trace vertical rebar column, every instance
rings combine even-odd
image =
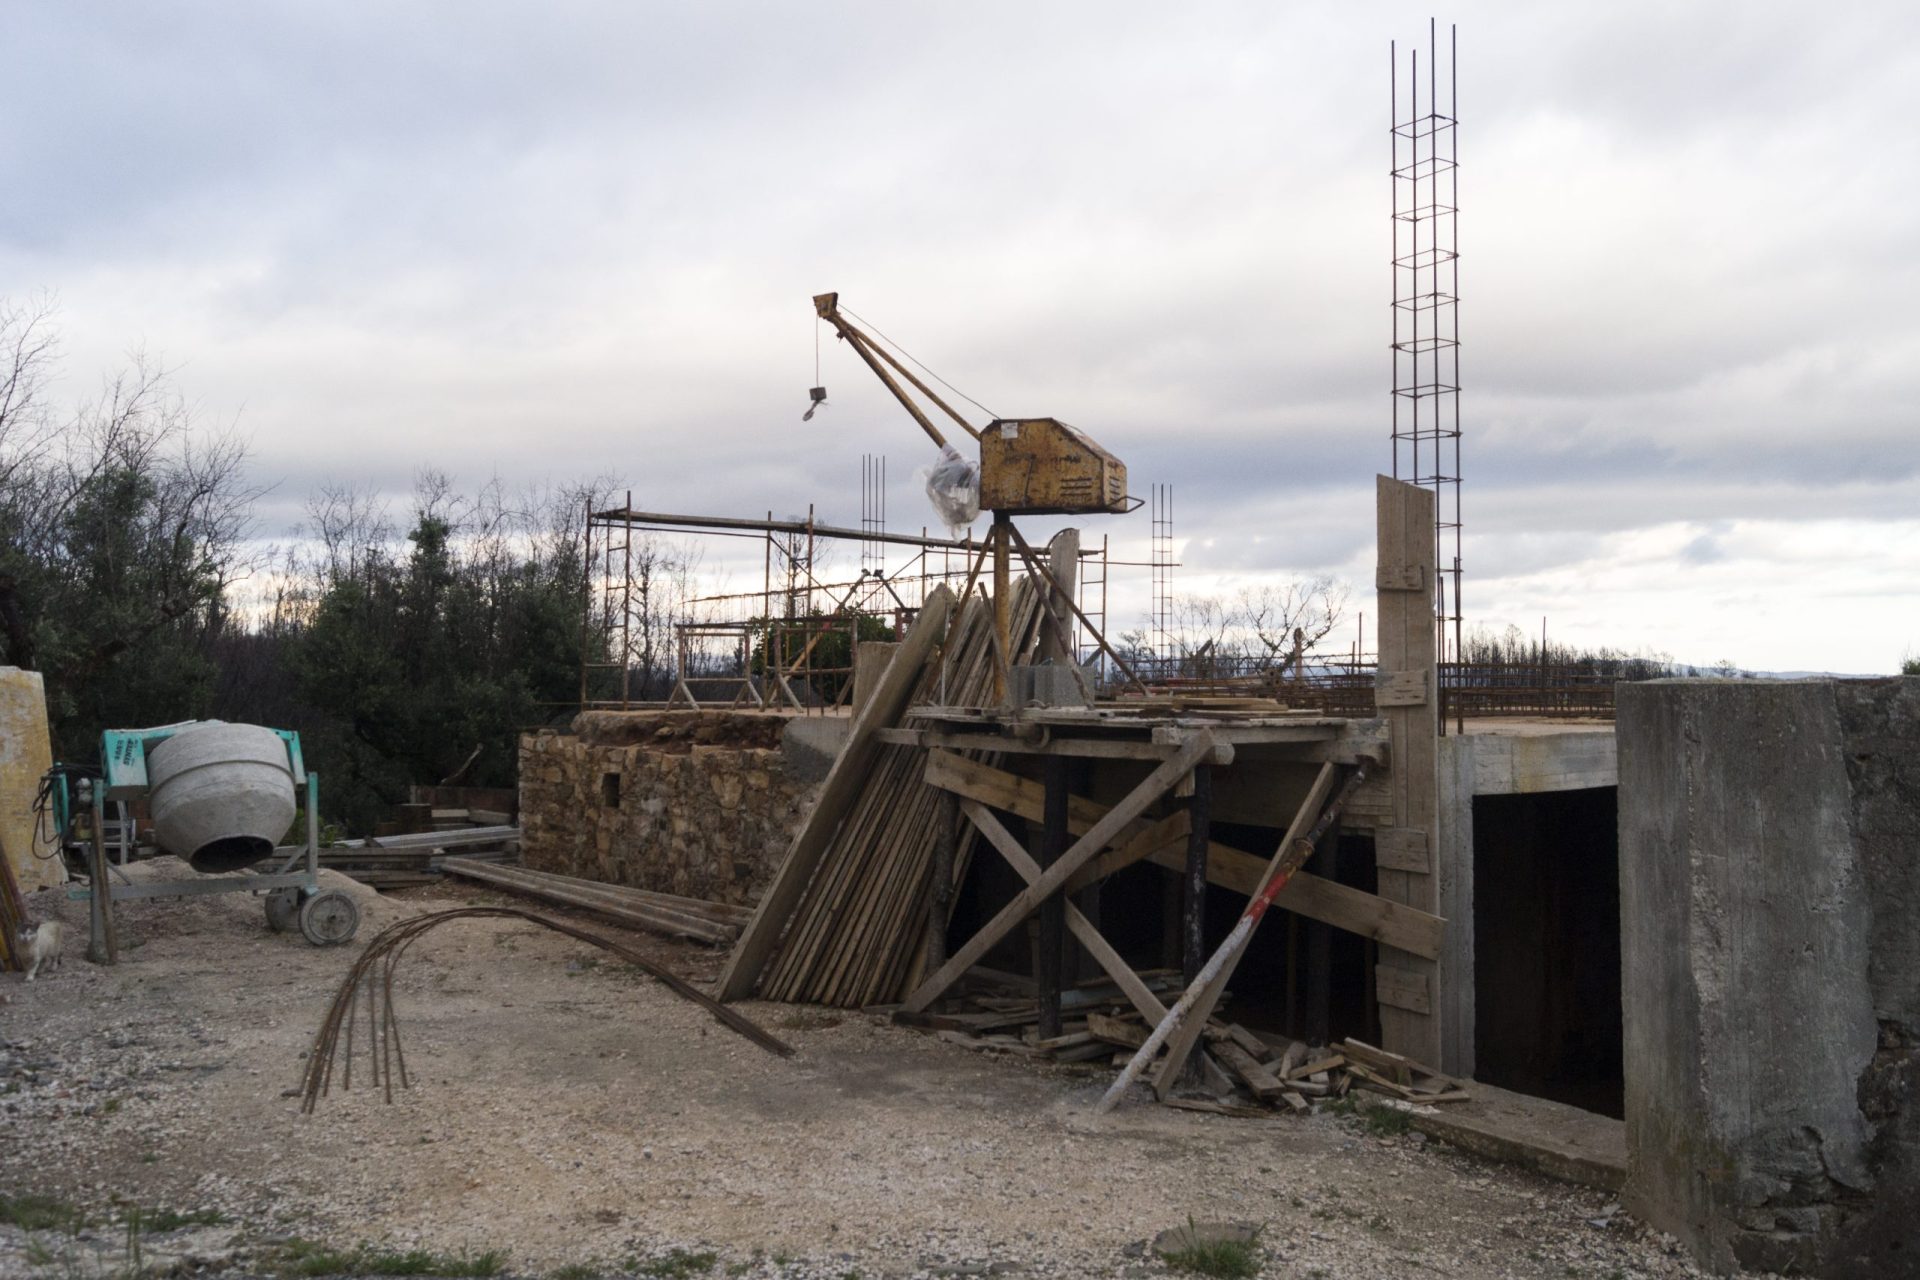
[[[1170,631],[1171,576],[1173,563],[1173,514],[1172,485],[1156,483],[1151,490],[1152,639],[1154,663],[1162,677],[1175,673],[1173,643]]]
[[[1449,53],[1443,71],[1438,58],[1437,23],[1431,22],[1424,82],[1417,48],[1409,53],[1406,106],[1402,109],[1397,45],[1390,44],[1390,119],[1392,146],[1392,424],[1393,476],[1435,490],[1436,579],[1432,586],[1439,653],[1443,661],[1459,659],[1462,622],[1461,442],[1458,304],[1458,183],[1456,53],[1455,29],[1450,27]],[[1447,89],[1448,111],[1439,111],[1441,80]]]

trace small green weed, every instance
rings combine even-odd
[[[87,1215],[78,1208],[51,1196],[27,1194],[18,1196],[0,1196],[0,1223],[13,1226],[25,1231],[57,1231],[74,1235],[88,1225]]]
[[[580,1263],[570,1263],[554,1269],[547,1274],[547,1280],[599,1280],[602,1274],[601,1268],[592,1264]]]
[[[635,1269],[637,1275],[662,1280],[686,1280],[690,1277],[708,1274],[718,1261],[717,1253],[710,1251],[692,1252],[676,1247],[663,1256],[642,1262]]]
[[[354,1271],[361,1255],[361,1250],[341,1250],[303,1239],[289,1241],[280,1251],[276,1267],[284,1274],[299,1277],[313,1277],[348,1274]]]
[[[347,1251],[307,1241],[295,1239],[283,1248],[277,1262],[284,1274],[303,1277],[340,1275],[373,1276],[489,1277],[503,1273],[507,1256],[503,1250],[489,1250],[478,1253],[439,1253],[423,1249],[401,1251],[383,1250],[363,1245]]]
[[[1363,1114],[1365,1128],[1369,1134],[1378,1137],[1390,1137],[1402,1135],[1408,1132],[1411,1126],[1410,1119],[1406,1112],[1394,1107],[1376,1105],[1367,1108]]]
[[[399,1252],[366,1252],[358,1260],[359,1271],[367,1274],[383,1276],[487,1277],[499,1275],[504,1269],[505,1255],[503,1251],[491,1250],[476,1254],[441,1254],[420,1248]]]
[[[158,1234],[189,1227],[222,1225],[230,1220],[218,1210],[208,1208],[184,1212],[167,1209],[152,1209],[142,1211],[140,1215],[141,1229],[145,1234]]]
[[[1162,1257],[1172,1269],[1224,1280],[1247,1280],[1258,1275],[1261,1269],[1263,1255],[1257,1230],[1251,1240],[1232,1239],[1207,1242],[1196,1242],[1182,1248],[1167,1251]]]

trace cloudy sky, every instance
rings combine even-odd
[[[78,396],[137,343],[165,357],[209,420],[237,419],[253,444],[268,533],[288,534],[308,491],[330,478],[404,493],[425,464],[470,483],[618,475],[642,508],[726,514],[803,511],[857,524],[862,453],[888,455],[894,528],[933,519],[911,478],[931,450],[849,351],[824,352],[831,408],[801,423],[815,352],[810,295],[829,289],[999,414],[1063,417],[1127,460],[1134,487],[1175,486],[1183,590],[1216,591],[1312,571],[1371,581],[1373,474],[1388,466],[1388,41],[1424,38],[1427,12],[1400,5],[1041,3],[121,4],[15,0],[0,10],[0,293],[56,293],[65,337],[64,390]],[[1459,24],[1465,556],[1469,622],[1603,643],[1775,669],[1889,670],[1920,643],[1920,97],[1920,10],[1910,5],[1466,5],[1439,17]],[[1088,523],[1145,558],[1146,514]]]

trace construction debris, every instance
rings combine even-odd
[[[1193,1060],[1217,1063],[1242,1099],[1226,1096],[1196,1100],[1192,1089],[1168,1094],[1166,1105],[1232,1115],[1265,1115],[1276,1109],[1305,1114],[1315,1102],[1332,1101],[1358,1089],[1419,1105],[1466,1101],[1469,1095],[1459,1082],[1412,1060],[1351,1038],[1329,1047],[1314,1047],[1277,1034],[1249,1030],[1240,1024],[1209,1019]],[[1034,997],[975,991],[956,999],[940,1012],[913,1013],[895,1005],[872,1006],[866,1011],[928,1032],[963,1047],[1035,1060],[1123,1067],[1148,1040],[1151,1030],[1114,983],[1096,981],[1062,991],[1062,1034],[1044,1039],[1038,1035],[1039,1007]],[[1149,989],[1159,996],[1182,989],[1177,970],[1152,970],[1139,975]],[[1002,985],[1007,975],[992,975]]]

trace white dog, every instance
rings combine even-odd
[[[23,935],[26,958],[25,981],[32,982],[40,968],[59,968],[62,957],[61,952],[66,927],[58,921],[46,921]]]

